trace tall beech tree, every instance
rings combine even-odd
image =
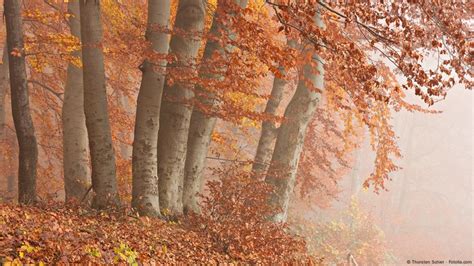
[[[270,164],[274,146],[274,144],[278,131],[274,121],[268,120],[264,120],[262,123],[262,127],[252,169],[254,171],[258,174],[264,174]],[[278,116],[277,110],[283,98],[284,90],[288,82],[286,75],[288,71],[284,67],[280,67],[278,71],[281,71],[282,77],[275,76],[273,82],[270,97],[267,102],[265,108],[264,113],[273,116]],[[296,48],[296,41],[291,39],[286,42],[289,48]]]
[[[173,81],[168,74],[166,80],[161,107],[160,118],[160,125],[158,137],[158,168],[160,208],[165,209],[171,214],[179,214],[183,212],[183,207],[182,198],[183,194],[184,172],[189,127],[192,111],[192,106],[190,102],[194,96],[194,91],[193,84],[185,81]],[[200,45],[206,11],[205,2],[201,0],[184,0],[179,2],[174,27],[175,32],[172,37],[170,43],[170,54],[176,56],[176,61],[170,64],[168,68],[175,68],[179,69],[181,73],[191,75],[195,72],[197,58]]]
[[[7,145],[8,134],[6,133],[7,127],[7,104],[6,97],[8,93],[9,85],[9,63],[8,56],[9,58],[8,47],[7,42],[5,41],[2,58],[2,63],[0,66],[0,141],[3,145]],[[12,174],[5,171],[2,176],[7,177],[7,193],[11,195],[14,191],[15,178]],[[8,162],[7,156],[7,152],[4,151],[0,159],[2,160],[1,165],[5,167]]]
[[[278,129],[273,121],[266,120],[262,122],[262,127],[260,136],[253,165],[252,166],[252,170],[259,174],[265,173],[270,163],[273,150],[273,145],[276,138]],[[266,104],[264,112],[267,114],[276,116],[279,105],[283,97],[284,89],[287,83],[285,79],[274,76],[273,84],[270,97]],[[280,71],[285,71],[282,67]]]
[[[368,127],[376,156],[372,174],[363,182],[366,188],[373,185],[375,190],[384,189],[384,182],[389,179],[389,173],[398,170],[392,159],[401,155],[396,142],[396,137],[389,123],[392,110],[427,111],[423,107],[405,102],[405,90],[411,90],[429,106],[446,96],[446,90],[458,82],[469,88],[471,84],[467,63],[469,57],[466,49],[467,29],[466,23],[467,15],[463,8],[463,3],[424,3],[418,2],[382,4],[373,5],[365,2],[357,2],[342,4],[321,1],[293,4],[266,1],[273,8],[277,19],[281,24],[280,30],[286,33],[297,32],[308,45],[318,47],[318,53],[324,60],[324,71],[331,74],[325,77],[324,91],[335,111],[340,110],[351,110],[352,113],[347,120],[347,131],[351,131],[351,122],[353,118]],[[303,93],[298,93],[299,85],[297,91],[285,112],[285,121],[280,128],[267,179],[276,189],[271,201],[281,212],[273,217],[275,221],[285,221],[288,199],[293,192],[295,171],[298,161],[300,143],[294,143],[306,134],[298,126],[304,125],[309,109],[304,109],[305,103],[297,100]],[[424,68],[421,63],[426,60],[426,54],[436,53],[447,60],[440,60],[436,70]],[[312,15],[317,14],[317,8],[323,11],[326,31],[314,26]],[[397,68],[397,74],[405,76],[406,82],[399,82],[387,65]],[[303,109],[299,115],[292,115],[298,105]],[[374,55],[380,56],[383,60],[374,60]],[[314,60],[315,58],[306,57],[306,61]],[[295,126],[295,121],[303,122]],[[293,132],[288,126],[293,125]],[[449,75],[455,73],[456,78]]]
[[[25,54],[23,38],[23,27],[21,1],[13,0],[6,0],[4,3],[4,11],[6,24],[9,68],[10,78],[12,112],[19,148],[18,195],[20,203],[28,204],[36,201],[36,171],[38,152],[37,144],[34,127],[30,111],[25,58]]]
[[[3,140],[5,134],[6,109],[6,103],[5,101],[7,93],[9,82],[9,74],[8,47],[6,42],[5,42],[3,50],[2,61],[2,63],[0,67],[0,140]]]
[[[271,204],[279,211],[271,218],[277,222],[286,221],[289,202],[296,180],[296,174],[307,128],[321,99],[321,93],[324,88],[324,68],[322,58],[314,52],[314,46],[307,44],[305,46],[310,48],[302,52],[310,55],[311,60],[302,66],[297,88],[284,113],[285,120],[279,128],[273,153],[267,175],[265,181],[275,187],[271,197]],[[321,16],[321,12],[319,9],[314,16],[314,23],[318,28],[323,28],[324,24]]]
[[[392,159],[399,155],[395,135],[389,123],[392,113],[401,109],[412,111],[426,111],[419,106],[406,102],[406,94],[414,93],[430,106],[445,97],[448,89],[458,82],[472,88],[470,65],[469,13],[462,1],[446,2],[392,2],[388,4],[363,2],[281,1],[249,2],[249,8],[230,8],[234,1],[217,1],[217,11],[207,40],[201,40],[204,19],[204,2],[188,0],[171,3],[171,19],[174,23],[170,55],[166,56],[167,35],[160,23],[166,24],[167,2],[90,0],[80,2],[92,11],[82,23],[88,25],[89,40],[84,40],[84,77],[86,125],[91,136],[91,151],[95,178],[94,191],[102,195],[100,207],[109,204],[107,196],[116,194],[112,143],[123,148],[117,159],[120,193],[127,195],[129,187],[127,178],[132,172],[128,150],[133,133],[134,101],[138,85],[142,81],[137,107],[133,163],[133,204],[143,215],[159,215],[159,208],[180,214],[181,209],[199,212],[196,195],[202,191],[202,172],[206,165],[206,155],[210,140],[216,140],[215,150],[225,161],[224,155],[245,146],[237,159],[244,160],[251,157],[254,141],[231,134],[239,130],[230,124],[211,135],[217,117],[240,127],[251,126],[263,121],[261,138],[258,150],[254,171],[260,162],[273,162],[266,181],[276,186],[272,204],[282,210],[277,220],[284,220],[285,203],[292,192],[295,178],[298,187],[319,197],[319,186],[337,179],[330,178],[340,173],[332,165],[352,149],[351,136],[355,122],[367,128],[375,151],[374,171],[364,184],[382,190],[390,172],[398,169]],[[41,184],[49,184],[47,178],[60,175],[61,144],[60,131],[62,90],[66,86],[65,101],[69,101],[74,90],[65,80],[67,64],[76,60],[71,58],[71,51],[77,51],[77,38],[66,32],[68,18],[63,1],[24,1],[26,51],[30,72],[32,109],[42,156],[38,167]],[[286,72],[292,73],[293,69],[301,69],[297,91],[283,118],[274,111]],[[108,125],[103,59],[106,64],[112,134]],[[297,50],[285,45],[284,39],[294,39],[303,44],[304,51],[296,61]],[[314,51],[324,60],[324,89],[313,84],[322,81]],[[321,8],[326,30],[317,27],[313,21],[316,8]],[[272,96],[265,83],[269,74],[276,76]],[[437,68],[425,68],[427,60],[439,54]],[[100,30],[99,1],[104,24],[104,41],[98,38]],[[148,19],[142,14],[148,4],[155,6]],[[257,107],[269,98],[266,110],[263,114]],[[318,89],[322,90],[322,104],[317,104]],[[165,90],[160,110],[160,86]],[[64,127],[65,143],[71,131]],[[278,133],[271,125],[282,123]],[[166,67],[166,86],[161,84]],[[204,52],[203,60],[198,60],[200,52]],[[74,104],[66,102],[64,110]],[[206,49],[197,49],[206,42]],[[142,73],[136,68],[141,64]],[[149,143],[151,152],[146,152]]]
[[[202,191],[203,184],[202,177],[202,172],[205,165],[206,157],[211,140],[211,136],[217,119],[217,117],[204,113],[201,108],[194,108],[192,113],[189,130],[185,168],[183,199],[184,211],[199,212],[198,194]],[[230,30],[223,25],[226,19],[226,12],[232,14],[236,8],[232,5],[236,5],[241,8],[245,8],[248,1],[244,0],[237,0],[233,1],[221,0],[217,2],[217,9],[214,15],[213,22],[209,34],[212,37],[207,40],[199,74],[201,78],[221,80],[225,77],[221,73],[225,73],[225,67],[220,67],[217,74],[210,70],[212,67],[212,58],[216,56],[223,58],[225,57],[225,48],[230,49],[232,47],[223,47],[219,40],[219,35]],[[197,93],[196,95],[197,101],[211,109],[219,102],[213,97],[212,92],[202,86],[196,86]]]
[[[64,92],[64,99],[62,111],[63,143],[63,155],[64,181],[66,201],[74,199],[81,200],[87,192],[90,175],[88,145],[88,138],[84,110],[84,98],[83,71],[81,67],[69,62],[67,70],[67,77]],[[79,39],[81,34],[80,28],[80,12],[79,1],[68,1],[68,13],[71,15],[69,19],[69,24],[71,35]],[[82,59],[82,51],[73,51],[72,55]]]
[[[95,193],[92,204],[96,208],[103,208],[120,204],[119,196],[117,191],[116,170],[114,149],[112,144],[111,131],[109,122],[106,89],[104,63],[104,58],[102,48],[102,28],[100,10],[100,1],[94,0],[80,0],[80,21],[82,44],[83,66],[84,100],[84,106],[87,130],[89,139],[89,144],[92,167],[92,186]]]
[[[137,101],[137,110],[134,136],[132,165],[133,171],[132,194],[132,206],[138,210],[141,215],[155,216],[160,215],[158,181],[158,168],[157,155],[158,133],[160,122],[160,109],[165,78],[165,67],[167,62],[165,59],[159,60],[146,59],[141,66],[142,76],[142,81]],[[148,16],[146,34],[146,39],[150,42],[152,51],[160,56],[167,55],[169,47],[169,34],[165,32],[169,29],[170,17],[170,0],[148,0]]]

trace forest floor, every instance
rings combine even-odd
[[[210,239],[202,237],[179,222],[167,221],[136,216],[126,209],[110,212],[101,212],[77,206],[65,206],[61,204],[54,203],[35,206],[25,206],[0,204],[0,260],[2,264],[10,262],[24,264],[29,263],[44,264],[83,263],[88,262],[105,264],[120,263],[135,264],[139,262],[146,262],[160,264],[166,263],[215,264],[223,262],[234,262],[225,252],[219,251]]]

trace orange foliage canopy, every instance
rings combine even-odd
[[[429,106],[444,98],[448,90],[456,83],[462,83],[468,88],[472,88],[472,73],[468,67],[472,60],[472,42],[469,38],[468,20],[472,5],[461,1],[415,1],[372,4],[368,2],[315,1],[250,1],[248,8],[242,10],[230,5],[227,12],[238,14],[221,16],[227,27],[232,27],[233,37],[222,31],[217,37],[209,35],[210,15],[205,31],[200,33],[206,37],[218,39],[224,47],[234,47],[208,61],[199,62],[195,69],[200,68],[212,74],[220,73],[224,79],[201,78],[182,69],[170,69],[168,75],[175,81],[183,79],[207,89],[221,104],[210,107],[201,102],[193,102],[197,108],[230,122],[241,123],[244,118],[254,122],[268,119],[281,122],[283,118],[264,115],[256,107],[268,98],[268,88],[262,88],[262,80],[269,72],[278,77],[290,79],[291,75],[285,77],[277,69],[296,70],[310,54],[299,54],[299,50],[287,47],[285,39],[310,40],[316,52],[324,59],[326,74],[326,86],[323,90],[325,102],[309,130],[307,143],[299,170],[299,179],[306,194],[325,185],[328,194],[335,194],[337,187],[329,184],[341,178],[350,162],[347,157],[361,139],[354,128],[363,125],[368,129],[376,156],[373,174],[365,181],[365,186],[373,185],[376,190],[384,188],[384,182],[389,179],[389,173],[399,169],[392,160],[400,155],[395,136],[390,124],[391,113],[403,108],[412,111],[428,111],[406,99],[413,93]],[[66,1],[38,1],[26,2],[25,11],[26,51],[31,69],[32,101],[40,146],[39,188],[43,191],[61,188],[61,145],[60,112],[67,62],[80,63],[70,53],[79,49],[79,41],[68,34]],[[104,29],[104,44],[112,131],[116,151],[121,192],[126,200],[130,192],[130,148],[134,117],[135,102],[140,74],[138,67],[145,58],[152,60],[161,56],[151,52],[144,36],[146,23],[144,13],[146,1],[121,1],[101,0]],[[311,19],[319,7],[324,16],[325,30],[314,27]],[[435,68],[426,65],[430,58],[437,58]],[[215,12],[211,4],[209,14]],[[167,60],[174,61],[172,54]],[[50,180],[58,181],[52,186]]]
[[[468,69],[472,61],[472,42],[469,38],[469,12],[473,5],[460,1],[416,1],[384,3],[375,3],[363,1],[315,1],[265,1],[274,10],[275,18],[282,25],[278,29],[294,39],[295,34],[301,39],[309,40],[314,47],[313,51],[319,54],[324,60],[326,85],[322,90],[326,97],[325,107],[330,119],[321,120],[321,114],[316,119],[319,127],[327,127],[333,124],[340,128],[339,132],[344,133],[342,138],[335,135],[331,138],[320,139],[322,135],[331,133],[315,133],[314,125],[310,128],[312,139],[308,143],[299,171],[319,176],[323,173],[331,173],[329,177],[337,181],[335,173],[328,165],[344,165],[342,150],[351,151],[357,146],[357,141],[346,139],[355,136],[354,125],[364,125],[370,133],[372,146],[376,155],[373,172],[364,183],[365,187],[374,186],[375,190],[385,189],[384,182],[390,179],[388,174],[400,168],[394,164],[393,159],[401,156],[397,143],[395,134],[390,124],[391,112],[403,109],[410,111],[436,112],[413,103],[409,103],[407,94],[414,94],[429,107],[446,97],[448,90],[458,83],[463,84],[467,89],[472,89],[472,71]],[[313,25],[313,17],[316,12],[323,12],[326,29],[321,29]],[[306,180],[306,185],[317,186],[319,182],[313,177],[313,181]],[[352,147],[347,150],[347,144]],[[311,158],[311,164],[306,163]]]
[[[432,112],[407,100],[412,93],[429,106],[444,98],[455,82],[472,89],[472,42],[467,23],[474,4],[461,1],[400,1],[374,4],[369,1],[251,1],[248,8],[241,10],[231,6],[226,9],[239,15],[221,16],[227,26],[233,28],[234,37],[222,32],[216,37],[208,34],[209,24],[201,35],[219,40],[223,47],[234,47],[208,61],[199,62],[195,69],[200,68],[209,75],[220,74],[224,79],[198,78],[194,70],[168,69],[170,80],[190,82],[208,90],[221,104],[212,107],[196,101],[192,103],[204,112],[241,125],[245,119],[256,122],[267,119],[283,123],[283,117],[263,115],[257,107],[269,97],[268,88],[262,88],[262,80],[270,73],[280,78],[292,79],[291,75],[284,76],[278,69],[295,72],[311,55],[286,46],[286,38],[311,41],[313,48],[324,60],[326,88],[312,88],[323,92],[324,101],[308,130],[298,176],[299,187],[303,195],[320,191],[315,200],[323,207],[337,192],[337,182],[345,173],[351,162],[349,155],[359,144],[364,127],[368,129],[376,156],[373,174],[365,181],[365,186],[373,185],[376,189],[383,189],[390,173],[398,169],[392,159],[401,155],[390,122],[392,112],[401,110]],[[270,210],[264,208],[269,188],[257,181],[249,179],[244,172],[209,183],[210,193],[204,199],[206,214],[183,225],[128,216],[129,213],[111,214],[47,205],[45,209],[2,206],[0,224],[3,240],[0,255],[12,258],[21,257],[21,262],[38,261],[40,257],[47,262],[95,262],[108,263],[125,258],[126,262],[153,258],[163,263],[194,261],[204,263],[241,261],[249,263],[268,262],[275,258],[289,258],[303,250],[302,241],[288,237],[282,226],[270,224],[264,220]],[[61,189],[62,154],[61,109],[66,66],[70,62],[81,65],[70,53],[80,49],[79,41],[68,33],[66,1],[26,1],[24,10],[26,53],[30,68],[31,99],[40,148],[39,183],[40,196]],[[102,0],[101,4],[104,27],[104,44],[112,133],[118,160],[118,173],[122,198],[129,199],[131,177],[129,151],[133,128],[135,101],[140,79],[139,66],[146,57],[152,61],[163,56],[152,53],[144,37],[146,1],[122,0]],[[312,21],[318,5],[326,25],[325,30],[314,27]],[[1,167],[11,172],[15,156],[8,156],[11,163]],[[9,141],[9,150],[13,151],[14,142]],[[435,65],[429,63],[430,58],[435,58]],[[171,63],[174,59],[172,55],[167,58]],[[102,246],[96,244],[99,237]]]

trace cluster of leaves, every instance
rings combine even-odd
[[[80,59],[71,54],[80,50],[80,41],[69,33],[68,19],[72,16],[67,10],[67,1],[29,1],[24,8],[25,51],[27,56],[28,64],[31,68],[29,75],[29,83],[31,87],[31,101],[38,141],[40,156],[40,162],[38,166],[38,189],[40,197],[44,199],[46,193],[61,191],[63,187],[62,181],[56,177],[62,176],[62,141],[61,113],[66,75],[67,63],[81,65]],[[146,1],[101,1],[105,40],[102,44],[106,57],[106,76],[108,81],[109,113],[115,119],[111,119],[112,134],[115,149],[120,192],[125,199],[130,193],[131,164],[129,156],[132,139],[134,116],[134,107],[140,74],[138,67],[142,61],[147,46],[143,34],[146,25],[145,18],[142,13],[146,6]],[[12,122],[8,121],[7,125],[11,126]],[[16,146],[12,149],[16,152]]]
[[[275,211],[266,204],[272,188],[264,182],[258,180],[248,172],[243,171],[237,167],[229,167],[224,170],[214,169],[217,175],[222,177],[217,181],[208,181],[209,194],[203,197],[203,213],[191,220],[190,224],[204,238],[215,244],[214,249],[224,254],[228,254],[233,259],[250,263],[259,263],[311,261],[310,257],[305,257],[305,242],[300,238],[295,237],[288,233],[286,224],[274,224],[267,219]]]
[[[298,221],[297,225],[292,228],[306,239],[308,251],[321,259],[323,264],[336,265],[345,265],[349,254],[353,256],[360,265],[382,265],[395,263],[396,259],[388,248],[383,232],[375,224],[373,219],[359,207],[357,200],[352,199],[350,206],[344,211],[338,215],[338,218],[327,222],[314,223],[309,221]]]
[[[189,69],[177,68],[168,69],[168,81],[190,83],[195,85],[196,100],[192,101],[193,106],[203,113],[216,116],[224,120],[238,124],[249,119],[253,121],[260,121],[264,119],[272,119],[260,112],[256,111],[256,105],[266,101],[269,96],[267,93],[262,93],[262,86],[261,82],[270,72],[281,75],[277,68],[279,66],[286,66],[291,67],[295,65],[295,49],[287,49],[280,37],[274,34],[274,22],[270,21],[268,11],[263,5],[263,1],[259,0],[249,1],[248,7],[243,9],[229,1],[219,1],[220,8],[215,11],[213,23],[221,25],[215,33],[207,30],[202,33],[194,33],[207,42],[214,42],[224,49],[215,52],[209,57],[203,58]]]
[[[401,156],[396,141],[396,137],[389,123],[392,110],[427,111],[420,107],[406,102],[405,90],[414,94],[429,106],[444,98],[448,90],[456,83],[464,84],[466,88],[472,88],[472,74],[468,66],[470,46],[469,35],[468,6],[461,1],[433,2],[416,1],[389,3],[322,1],[317,0],[308,2],[290,1],[267,1],[268,6],[273,7],[276,19],[282,24],[280,30],[293,39],[296,33],[300,39],[305,39],[315,46],[314,50],[324,59],[325,72],[330,74],[325,76],[325,92],[328,100],[337,112],[345,113],[350,112],[353,117],[368,128],[376,155],[374,171],[364,184],[367,188],[371,184],[375,190],[384,189],[390,173],[399,169],[392,160]],[[321,12],[325,25],[324,29],[313,26],[313,18],[316,12]],[[438,58],[436,67],[426,67],[430,58]],[[396,73],[398,78],[393,78]]]
[[[25,206],[0,205],[0,256],[4,262],[23,263],[124,263],[135,265],[145,262],[154,263],[203,263],[212,264],[224,262],[239,263],[300,262],[314,262],[311,258],[305,255],[306,245],[303,239],[290,234],[286,224],[274,224],[267,219],[274,211],[266,204],[272,188],[267,184],[252,177],[249,172],[242,172],[237,166],[214,171],[222,178],[218,181],[210,181],[208,185],[209,191],[208,195],[203,197],[203,214],[191,214],[187,217],[179,217],[175,220],[167,219],[163,220],[137,216],[127,208],[110,210],[101,212],[80,206],[63,205],[53,202],[31,207]]]
[[[222,14],[220,19],[236,32],[232,39],[224,31],[217,36],[208,36],[214,11],[210,10],[206,18],[205,32],[195,33],[198,38],[205,36],[201,49],[201,56],[207,39],[216,39],[225,47],[236,47],[236,49],[226,49],[225,54],[215,56],[192,67],[192,73],[187,74],[187,68],[177,67],[167,69],[170,82],[187,82],[209,90],[219,101],[226,102],[213,110],[197,101],[192,103],[207,113],[211,113],[229,121],[240,123],[244,120],[254,122],[262,119],[263,115],[255,110],[255,104],[265,101],[265,96],[258,94],[261,84],[260,80],[267,74],[269,66],[290,64],[282,43],[275,38],[271,27],[264,21],[268,16],[261,0],[251,1],[246,10],[235,10],[236,16]],[[66,75],[67,63],[80,64],[80,60],[72,54],[80,49],[80,41],[69,33],[68,19],[72,16],[67,11],[67,1],[39,1],[26,2],[24,9],[25,51],[31,71],[28,76],[31,87],[31,102],[39,145],[40,161],[38,168],[38,182],[39,194],[43,198],[46,191],[62,191],[62,182],[57,177],[62,175],[62,143],[61,112]],[[154,61],[162,59],[163,55],[152,53],[149,44],[145,39],[146,16],[142,14],[146,7],[146,1],[120,1],[106,0],[101,2],[104,39],[102,45],[105,56],[109,113],[115,152],[120,194],[125,199],[129,199],[131,173],[130,152],[133,135],[136,100],[141,74],[139,67],[145,58]],[[183,34],[172,29],[178,1],[172,1],[171,20],[170,29],[163,29],[173,34]],[[224,79],[205,78],[213,75],[223,75]],[[214,9],[217,1],[210,1],[210,9]],[[172,54],[165,58],[170,62],[175,60]],[[252,43],[240,42],[242,38],[250,39]],[[198,69],[203,73],[199,78],[196,74]]]
[[[251,261],[268,261],[268,257],[262,259],[255,257],[238,256],[227,254],[218,248],[221,240],[206,237],[202,230],[194,231],[194,227],[174,222],[135,216],[126,209],[106,213],[76,206],[64,206],[54,203],[33,207],[5,205],[0,205],[0,256],[2,263],[11,262],[24,264],[31,263],[44,263],[48,264],[65,263],[98,263],[102,264],[123,263],[134,264],[147,262],[160,264],[179,263],[199,263],[209,264]],[[261,253],[253,253],[254,256],[261,256]],[[234,229],[236,233],[242,229]]]
[[[326,101],[317,111],[312,121],[310,122],[304,142],[305,147],[298,165],[297,186],[302,198],[308,197],[312,199],[311,202],[316,204],[321,207],[327,207],[329,203],[336,197],[339,191],[338,182],[343,178],[350,168],[351,162],[350,154],[355,147],[356,143],[361,137],[357,129],[361,128],[351,125],[352,119],[350,112],[333,112],[330,108]],[[344,123],[340,123],[337,114],[347,116],[340,119],[347,121]]]
[[[205,30],[194,35],[203,39],[202,51],[206,41],[214,40],[226,49],[222,54],[217,53],[192,67],[190,73],[181,67],[168,68],[168,80],[188,82],[201,90],[196,90],[197,100],[192,100],[195,107],[203,112],[237,124],[247,123],[254,126],[262,119],[281,121],[280,117],[270,117],[258,111],[257,105],[266,101],[268,94],[262,83],[268,73],[284,79],[280,69],[291,72],[308,59],[310,52],[298,58],[298,51],[285,44],[285,38],[302,43],[308,39],[315,47],[315,51],[325,60],[326,84],[323,92],[328,102],[327,112],[340,113],[346,121],[355,120],[368,127],[376,156],[373,173],[364,186],[374,185],[375,190],[384,189],[390,173],[399,169],[392,160],[400,155],[390,121],[392,110],[423,111],[420,107],[405,102],[405,90],[412,91],[429,105],[445,97],[447,90],[456,82],[469,85],[471,74],[467,69],[470,53],[465,21],[468,13],[461,3],[437,2],[430,6],[423,2],[370,5],[366,3],[346,3],[315,1],[304,3],[289,1],[270,1],[252,0],[245,10],[226,2],[226,12],[208,12]],[[78,59],[70,53],[79,50],[79,41],[68,33],[67,1],[29,1],[24,8],[26,53],[31,70],[30,77],[32,106],[40,150],[39,181],[40,195],[43,187],[59,191],[62,186],[57,176],[62,176],[61,111],[66,64],[70,62],[79,65]],[[145,58],[155,61],[164,57],[152,52],[144,37],[146,1],[123,1],[103,0],[102,7],[105,59],[112,133],[116,153],[120,192],[126,200],[130,194],[131,163],[130,157],[136,96],[141,74],[138,67]],[[335,182],[344,172],[336,169],[346,161],[340,149],[329,147],[334,143],[340,144],[338,132],[332,131],[334,136],[332,142],[314,141],[312,147],[324,147],[312,153],[308,151],[302,160],[303,165],[310,165],[311,160],[318,162],[317,171]],[[300,167],[301,176],[305,176],[306,188],[323,188],[316,177],[314,169]],[[438,56],[438,66],[434,69],[427,69],[422,66],[427,54]],[[313,26],[313,17],[318,7],[323,11],[324,29]],[[333,114],[331,118],[320,120],[321,131],[328,130],[339,119]],[[216,35],[210,33],[212,15],[219,15],[217,21],[224,25]],[[172,25],[178,1],[172,1]],[[404,75],[404,80],[397,81],[395,73]],[[216,1],[210,1],[210,9],[214,9]],[[206,104],[205,98],[210,96],[212,104]],[[327,184],[325,190],[335,191]],[[167,31],[177,35],[171,27]],[[171,54],[167,61],[174,60]],[[45,183],[54,180],[56,184]]]

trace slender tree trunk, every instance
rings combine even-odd
[[[185,174],[183,196],[183,204],[184,212],[188,213],[192,212],[196,213],[200,213],[200,208],[198,202],[198,196],[201,191],[203,186],[202,181],[202,174],[204,167],[207,153],[211,140],[211,135],[216,122],[216,117],[210,117],[199,111],[194,110],[192,116],[190,126],[185,168]]]
[[[6,103],[5,98],[6,100],[7,91],[9,87],[9,79],[8,50],[7,43],[5,42],[3,51],[2,60],[2,64],[0,67],[0,141],[3,145],[7,145],[4,142],[6,139],[5,129],[6,125]],[[15,180],[13,176],[6,172],[2,173],[1,177],[7,177],[7,195],[6,199],[10,198],[14,191],[15,190],[14,185]],[[7,160],[3,156],[0,159],[0,165],[2,168],[6,166]]]
[[[257,176],[265,174],[266,170],[267,170],[271,160],[274,144],[277,134],[278,129],[275,127],[275,123],[272,121],[262,121],[262,128],[260,136],[252,169],[257,175]],[[274,77],[273,85],[270,97],[265,108],[264,113],[270,115],[277,116],[277,110],[283,97],[284,89],[287,83],[287,80]],[[292,40],[288,40],[287,43],[288,46],[294,48],[296,47],[296,41]],[[286,69],[280,68],[280,72],[286,76]]]
[[[4,0],[4,12],[6,20],[7,39],[9,62],[11,93],[12,111],[19,147],[19,167],[18,176],[19,202],[26,204],[31,203],[36,201],[36,168],[38,151],[34,127],[29,106],[29,97],[27,81],[24,46],[23,41],[23,28],[21,14],[21,1],[15,0]]]
[[[198,193],[202,191],[203,184],[202,179],[202,174],[204,167],[209,146],[211,141],[211,137],[217,118],[204,114],[201,110],[194,108],[191,118],[187,147],[183,195],[184,212],[191,212],[200,213],[198,201]],[[226,11],[227,6],[226,1],[218,1],[216,13],[210,30],[210,34],[217,38],[223,29],[222,20],[219,15]],[[224,49],[216,39],[209,39],[206,44],[203,58],[203,62],[209,61],[216,52],[224,57]],[[200,101],[211,108],[216,104],[211,92],[205,88],[197,87],[196,89],[201,93],[205,95],[204,97],[198,97]],[[222,75],[207,73],[205,67],[200,69],[200,77],[219,79],[224,79]],[[241,1],[237,0],[234,2],[244,8],[247,4],[246,0]]]
[[[7,106],[6,97],[8,93],[8,89],[10,88],[9,73],[9,59],[8,46],[6,41],[5,41],[2,58],[2,64],[0,67],[0,141],[3,145],[7,145],[8,135],[6,131],[6,116]],[[6,177],[7,181],[7,194],[5,198],[6,201],[13,201],[16,197],[15,193],[16,189],[16,185],[15,184],[17,181],[14,175],[9,171],[2,173],[2,177]],[[8,158],[0,158],[0,166],[5,169],[9,169],[8,162]]]
[[[277,213],[271,219],[276,222],[282,222],[286,221],[289,202],[295,184],[298,165],[308,125],[320,101],[321,94],[306,84],[311,83],[313,87],[322,90],[324,86],[324,70],[321,58],[317,55],[313,55],[312,61],[303,66],[301,76],[295,93],[287,107],[284,114],[286,121],[280,126],[267,176],[265,180],[274,187],[274,191],[271,196],[270,203],[277,209]],[[324,27],[318,11],[315,17],[315,22],[317,26]]]
[[[132,207],[136,208],[141,215],[154,216],[160,216],[158,181],[157,158],[157,151],[160,111],[165,75],[165,69],[166,61],[151,62],[147,60],[142,65],[143,76],[137,102],[137,109],[132,158],[133,170],[132,199]],[[157,53],[164,54],[168,54],[169,44],[169,35],[162,30],[169,28],[170,12],[170,0],[149,0],[148,5],[148,19],[146,35],[147,40],[151,42],[152,49]]]
[[[15,187],[15,179],[13,175],[7,175],[7,189],[8,197],[14,193]],[[11,199],[13,199],[12,197]]]
[[[80,68],[69,62],[67,72],[67,76],[62,113],[63,137],[63,157],[64,179],[66,201],[74,200],[79,201],[83,198],[88,188],[90,172],[89,166],[88,143],[87,129],[85,120],[84,107],[83,73],[81,68]],[[69,20],[70,30],[72,35],[80,39],[80,24],[79,1],[68,1],[68,12],[72,14]],[[72,55],[82,58],[82,51],[76,51]]]
[[[9,71],[8,50],[7,43],[5,43],[3,51],[2,60],[2,64],[0,67],[0,141],[4,139],[5,133],[6,108],[6,105],[5,100],[7,92],[9,85]]]
[[[84,104],[86,123],[89,139],[89,146],[91,155],[92,169],[92,185],[95,193],[92,205],[96,208],[104,208],[111,205],[119,205],[120,201],[117,189],[115,157],[113,148],[108,114],[103,52],[102,51],[102,27],[100,17],[100,1],[96,0],[80,0],[81,35],[82,41],[83,67],[84,97]]]
[[[273,145],[277,135],[277,129],[273,121],[263,121],[262,124],[261,134],[260,136],[252,169],[257,175],[265,173],[271,160],[272,153],[273,149]],[[273,83],[273,85],[270,97],[265,108],[264,113],[275,116],[277,115],[277,110],[281,101],[283,97],[284,88],[288,82],[286,80],[275,77]],[[280,71],[284,72],[284,69],[280,67]]]
[[[126,110],[125,114],[132,114],[133,112],[134,106],[131,105],[129,101],[129,97],[123,92],[119,91],[116,93],[116,97],[118,97],[118,103],[117,107],[121,109],[122,110]],[[118,154],[120,159],[125,160],[127,160],[132,159],[133,147],[133,142],[131,146],[129,143],[123,142],[121,141],[119,144],[119,150]],[[123,131],[118,133],[118,138],[123,139],[127,139],[129,134],[130,133],[125,130]]]
[[[192,84],[185,84],[181,82],[177,82],[170,86],[165,82],[164,94],[160,114],[160,120],[161,124],[158,137],[158,164],[159,186],[159,193],[161,209],[172,214],[180,214],[183,210],[182,198],[183,194],[184,170],[188,132],[192,110],[192,106],[181,102],[189,100],[194,96]],[[179,61],[172,67],[182,67],[184,71],[185,69],[194,66],[200,45],[200,39],[196,35],[201,33],[204,25],[205,11],[205,4],[200,0],[184,0],[179,2],[178,10],[176,15],[175,28],[179,31],[183,31],[187,35],[179,34],[173,35],[170,44],[170,52],[176,55]]]

